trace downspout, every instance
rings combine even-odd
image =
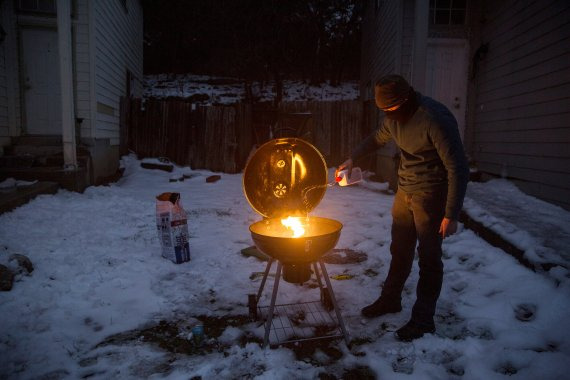
[[[73,83],[72,45],[71,30],[71,9],[70,0],[57,0],[57,20],[58,38],[59,56],[60,76],[62,112],[62,138],[63,144],[64,166],[65,170],[77,170],[75,126]]]

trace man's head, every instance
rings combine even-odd
[[[376,82],[375,87],[375,100],[378,107],[384,111],[391,111],[394,107],[394,110],[408,99],[411,87],[405,79],[399,75],[391,74],[383,77]]]
[[[381,110],[385,112],[386,116],[390,119],[405,123],[413,114],[417,108],[417,103],[415,97],[415,93],[413,89],[403,77],[399,75],[392,74],[383,77],[376,82],[375,87],[375,98],[376,104]]]

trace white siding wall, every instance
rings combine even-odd
[[[543,1],[522,1],[509,0],[501,3],[499,7],[495,1],[486,1],[481,13],[486,21],[480,32],[480,42],[489,44],[488,53],[480,63],[475,81],[476,97],[472,150],[479,169],[495,175],[504,175],[513,180],[526,192],[570,209],[570,4],[567,0]]]
[[[4,146],[8,144],[10,140],[9,135],[8,110],[7,82],[6,61],[5,44],[0,44],[0,146]],[[2,11],[0,9],[0,19],[2,19],[1,15]]]
[[[400,50],[400,43],[398,29],[401,24],[399,8],[400,0],[388,0],[380,2],[381,6],[376,9],[376,1],[367,1],[366,11],[363,17],[362,46],[361,99],[373,99],[373,92],[374,82],[382,76],[391,73],[398,73],[400,69],[397,64],[401,60],[396,56]]]
[[[134,94],[139,97],[142,93],[143,55],[143,28],[142,9],[139,0],[128,0],[126,10],[120,0],[95,1],[94,11],[95,29],[95,85],[97,116],[97,122],[93,138],[110,138],[112,146],[119,144],[119,121],[120,97],[126,96],[126,88],[127,68],[135,76],[134,89]]]
[[[90,57],[89,34],[89,13],[88,0],[76,0],[76,12],[74,20],[74,43],[75,79],[75,91],[74,96],[75,98],[76,118],[83,118],[80,133],[80,137],[92,137],[91,109],[90,94]]]
[[[368,0],[363,18],[362,31],[361,88],[361,99],[370,100],[374,105],[374,83],[384,75],[395,73],[409,76],[409,73],[402,72],[403,63],[407,62],[409,67],[409,57],[405,62],[403,59],[405,54],[411,55],[411,51],[403,51],[403,43],[407,36],[411,36],[413,31],[405,31],[404,15],[410,2],[413,4],[413,0],[386,0],[380,1]],[[388,181],[393,184],[395,183],[395,170],[393,157],[397,154],[398,150],[394,142],[390,142],[377,151],[375,169],[384,181]],[[380,111],[374,106],[377,115],[373,121],[372,129],[376,128],[380,120]],[[413,17],[413,6],[412,7],[412,19]]]
[[[412,70],[412,63],[414,44],[413,42],[414,38],[414,24],[415,16],[414,12],[415,8],[414,4],[414,0],[405,0],[403,6],[403,22],[402,45],[402,52],[401,69],[400,74],[409,80],[411,80]]]

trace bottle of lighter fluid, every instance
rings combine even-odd
[[[341,186],[353,185],[362,181],[362,173],[360,168],[358,167],[354,167],[349,178],[347,169],[340,171],[337,173],[336,182]]]

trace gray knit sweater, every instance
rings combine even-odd
[[[401,151],[400,165],[398,170],[399,182],[399,189],[407,193],[422,191],[435,191],[447,188],[447,199],[445,217],[457,220],[463,203],[469,176],[469,168],[460,137],[456,120],[449,110],[442,104],[429,97],[417,93],[419,107],[409,121],[402,125],[396,121],[385,118],[379,128],[371,135],[362,141],[360,145],[353,151],[351,158],[355,160],[374,151],[393,138]]]

